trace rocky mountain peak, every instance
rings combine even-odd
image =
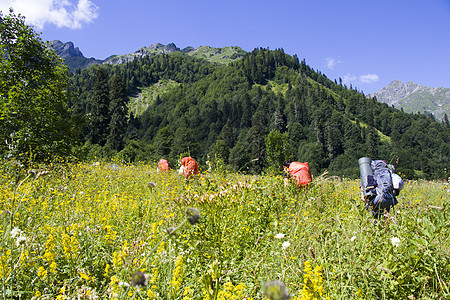
[[[50,43],[53,48],[60,56],[64,59],[72,57],[84,57],[84,56],[77,46],[75,48],[73,43],[69,41],[69,42],[64,43],[58,40],[54,40],[50,42]]]
[[[417,113],[418,112],[433,114],[436,118],[441,119],[443,118],[444,114],[450,114],[450,89],[441,87],[437,88],[423,86],[411,81],[405,84],[399,80],[394,80],[387,86],[370,96],[376,96],[377,100],[389,104],[387,105],[392,105],[397,108],[402,108],[407,112]]]

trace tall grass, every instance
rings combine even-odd
[[[51,165],[26,173],[13,165],[3,164],[0,201],[0,277],[2,298],[29,299],[260,299],[266,297],[282,299],[438,299],[450,298],[449,185],[443,182],[407,182],[394,211],[383,220],[376,223],[362,205],[357,181],[318,177],[308,189],[300,190],[293,185],[285,187],[280,176],[253,176],[222,171],[205,171],[197,178],[187,181],[175,172],[156,173],[156,164],[146,165],[77,164],[61,166]],[[198,223],[186,221],[186,209],[197,208],[201,215]],[[282,289],[280,293],[273,292],[273,286]]]

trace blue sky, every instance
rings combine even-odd
[[[125,1],[105,0],[0,0],[0,11],[7,12],[9,6],[25,16],[28,23],[35,26],[36,31],[41,32],[44,40],[72,41],[86,56],[102,59],[114,54],[131,53],[142,47],[157,43],[174,43],[180,48],[206,46],[218,47],[238,46],[247,51],[260,47],[272,49],[283,48],[286,53],[297,56],[313,68],[320,71],[332,80],[342,78],[343,82],[367,94],[375,92],[388,85],[391,81],[398,79],[404,82],[413,81],[421,85],[450,88],[450,0],[340,0],[300,0],[268,1],[264,0],[192,1],[174,0],[170,1],[134,0]]]

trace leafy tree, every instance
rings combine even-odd
[[[108,82],[108,75],[105,69],[99,68],[96,73],[96,80],[94,86],[94,92],[92,98],[91,104],[90,121],[90,139],[93,144],[98,144],[102,146],[106,143],[107,138],[108,134],[108,127],[110,123],[110,117],[109,106],[110,102]]]
[[[267,160],[270,166],[277,168],[275,169],[280,169],[284,161],[289,158],[289,149],[288,134],[287,132],[283,133],[277,130],[272,130],[269,134],[265,139],[266,145]]]
[[[38,34],[34,32],[33,28],[25,24],[24,18],[10,10],[9,15],[3,15],[0,11],[0,133],[1,145],[0,152],[12,156],[42,161],[58,155],[68,155],[75,140],[77,131],[72,125],[68,107],[70,100],[68,71],[62,60],[56,54],[49,44],[44,43]]]
[[[107,143],[112,149],[120,151],[123,147],[124,140],[126,129],[127,124],[128,106],[128,99],[125,93],[125,87],[122,80],[120,76],[116,75],[112,83],[110,96],[111,98],[110,106],[110,110],[111,118],[109,126],[109,134],[107,138]]]

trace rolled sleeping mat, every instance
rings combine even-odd
[[[376,193],[374,184],[373,171],[371,165],[372,160],[367,157],[363,157],[358,160],[359,164],[361,181],[361,187],[363,187],[364,195],[365,196],[374,196]]]

